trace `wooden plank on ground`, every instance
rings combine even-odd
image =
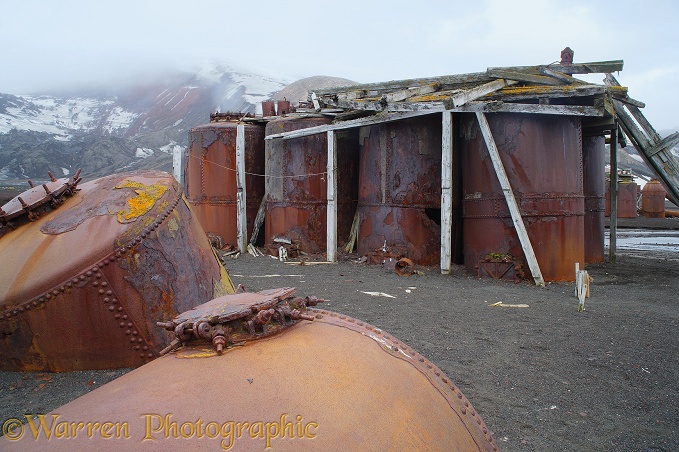
[[[497,176],[501,186],[519,239],[530,270],[536,285],[544,287],[545,283],[531,243],[529,238],[519,209],[508,178],[502,162],[489,125],[484,113],[477,112],[476,116]]]

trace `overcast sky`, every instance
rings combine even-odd
[[[405,1],[399,0],[275,0],[181,0],[0,0],[0,93],[23,94],[63,87],[102,84],[163,72],[175,67],[187,69],[202,62],[225,62],[289,80],[315,75],[328,75],[369,82],[484,71],[487,67],[546,64],[560,60],[560,51],[568,45],[575,51],[575,62],[624,59],[624,69],[617,77],[632,97],[646,103],[645,113],[657,130],[679,127],[676,109],[679,80],[679,0],[526,0]],[[602,83],[603,75],[587,81]]]

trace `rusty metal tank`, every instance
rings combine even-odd
[[[157,171],[141,171],[114,175],[79,184],[70,198],[61,199],[60,206],[27,219],[15,218],[3,225],[4,234],[0,235],[0,329],[0,370],[13,371],[21,370],[62,371],[135,367],[152,360],[168,342],[167,335],[158,333],[155,323],[197,304],[234,290],[228,275],[215,256],[199,224],[191,213],[180,188],[171,175]]]
[[[605,161],[606,151],[605,138],[601,136],[583,137],[582,147],[583,157],[583,191],[585,203],[584,228],[584,243],[585,263],[604,262],[605,222]]]
[[[639,186],[632,179],[620,179],[618,186],[617,205],[617,218],[637,218],[637,203],[639,196]],[[605,198],[606,208],[605,215],[610,218],[610,185],[607,180]]]
[[[366,254],[384,246],[399,250],[416,264],[425,265],[436,265],[440,264],[441,172],[441,141],[442,125],[439,115],[430,115],[361,128],[361,152],[358,209],[359,213],[358,254]]]
[[[584,210],[581,124],[579,118],[560,116],[502,113],[495,113],[486,115],[499,152],[545,281],[574,281],[574,263],[584,263]],[[466,114],[461,116],[461,150],[462,154],[464,210],[463,219],[464,257],[465,265],[476,274],[475,267],[490,254],[508,254],[523,264],[526,275],[530,276],[521,245],[513,225],[508,207],[475,116]]]
[[[186,178],[185,185],[187,196],[194,212],[206,233],[218,235],[223,245],[237,245],[237,199],[236,152],[237,120],[210,123],[192,128],[189,132],[189,156],[186,166]],[[245,137],[246,209],[248,236],[251,234],[257,212],[264,195],[264,126],[259,124],[244,124]]]
[[[653,179],[646,183],[641,191],[641,208],[640,212],[642,216],[653,218],[665,218],[665,198],[667,193],[662,185],[655,179]]]
[[[274,237],[285,237],[297,243],[302,251],[316,254],[325,250],[327,237],[327,134],[320,134],[286,140],[279,139],[266,141],[266,190],[267,196],[265,222],[266,242],[271,243]],[[356,207],[358,179],[358,132],[354,130],[337,131],[337,210],[338,242],[347,241]],[[270,121],[266,127],[266,136],[274,134],[327,124],[332,120],[326,117],[299,117],[290,116]]]
[[[374,450],[497,451],[497,445],[479,414],[449,377],[423,356],[388,333],[357,319],[311,307],[323,300],[296,297],[291,287],[260,292],[231,295],[210,301],[162,325],[183,338],[185,346],[119,378],[43,416],[47,432],[60,422],[76,425],[76,432],[67,438],[54,435],[48,441],[41,431],[36,439],[30,425],[13,428],[0,442],[2,450],[147,450],[155,447],[165,450],[266,450],[287,451]],[[207,338],[211,331],[221,330],[223,348],[219,353]],[[77,431],[78,422],[100,423],[89,435],[86,426]],[[40,418],[31,422],[39,426]]]

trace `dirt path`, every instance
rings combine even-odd
[[[379,267],[346,261],[331,265],[291,266],[266,257],[254,258],[248,255],[226,262],[235,284],[244,283],[250,291],[283,286],[297,287],[300,295],[315,295],[329,300],[323,307],[367,321],[398,337],[440,366],[469,398],[494,433],[501,450],[678,450],[679,442],[679,264],[665,255],[620,255],[617,263],[587,266],[595,281],[584,312],[578,313],[573,284],[549,284],[546,288],[471,277],[458,268],[452,276],[441,276],[437,269],[424,269],[425,275],[400,277]],[[42,374],[0,372],[0,421],[25,413],[47,412],[125,371]],[[526,308],[490,307],[499,302],[530,305]],[[396,298],[371,296],[362,292],[384,292]]]

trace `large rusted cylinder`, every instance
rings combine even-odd
[[[581,127],[579,118],[544,115],[493,113],[487,116],[501,159],[514,194],[543,277],[547,281],[566,281],[574,279],[574,263],[584,263],[584,206]],[[477,265],[490,253],[509,254],[523,263],[526,274],[530,275],[521,244],[519,240],[501,187],[475,116],[462,114],[461,138],[463,174],[464,213],[463,218],[464,254],[465,265],[474,272]]]
[[[637,203],[639,196],[639,185],[630,180],[631,181],[622,181],[618,183],[617,206],[617,218],[637,218]],[[606,189],[605,198],[606,205],[605,216],[610,217],[610,186],[609,181],[606,181]]]
[[[585,199],[584,231],[584,241],[585,263],[604,262],[605,222],[605,157],[606,153],[605,138],[601,136],[583,137],[583,191]]]
[[[237,245],[237,197],[236,148],[237,122],[215,122],[192,128],[189,132],[190,145],[185,184],[188,198],[194,212],[206,232],[218,235],[224,244]],[[244,124],[245,133],[246,209],[248,236],[252,233],[255,218],[264,194],[264,126],[256,124]]]
[[[359,185],[359,211],[358,254],[364,254],[383,247],[385,240],[388,247],[399,249],[416,264],[427,265],[436,265],[440,263],[441,173],[441,139],[442,123],[439,115],[431,115],[361,128],[361,155]]]
[[[278,139],[266,141],[266,189],[267,195],[265,224],[267,244],[277,237],[285,237],[299,244],[301,250],[310,253],[317,253],[326,250],[327,229],[327,133],[286,140]],[[358,132],[354,130],[337,131],[337,202],[338,214],[337,218],[338,238],[340,242],[348,238],[356,206],[357,192]],[[324,117],[304,118],[285,117],[271,121],[266,125],[266,136],[274,134],[327,124],[332,120]]]
[[[79,185],[80,190],[57,209],[41,215],[37,221],[26,223],[0,237],[0,260],[3,264],[0,274],[0,370],[70,371],[138,366],[152,359],[168,342],[167,336],[154,324],[215,296],[234,291],[231,281],[212,251],[205,234],[182,198],[182,191],[170,174],[155,171],[116,174]]]
[[[641,215],[645,217],[658,218],[665,218],[665,202],[666,192],[663,186],[655,179],[653,179],[645,184],[641,192]]]
[[[207,347],[190,346],[151,362],[57,409],[43,417],[48,429],[57,415],[56,423],[98,422],[99,428],[89,435],[86,426],[69,436],[47,440],[43,433],[36,441],[29,426],[24,426],[24,437],[12,442],[0,437],[0,447],[4,450],[145,450],[156,447],[163,450],[220,450],[331,451],[338,450],[361,451],[497,451],[497,445],[479,414],[447,375],[413,349],[375,327],[345,316],[322,310],[308,310],[314,321],[304,320],[267,339],[260,339],[227,349],[220,356]],[[113,425],[101,427],[107,421]]]

